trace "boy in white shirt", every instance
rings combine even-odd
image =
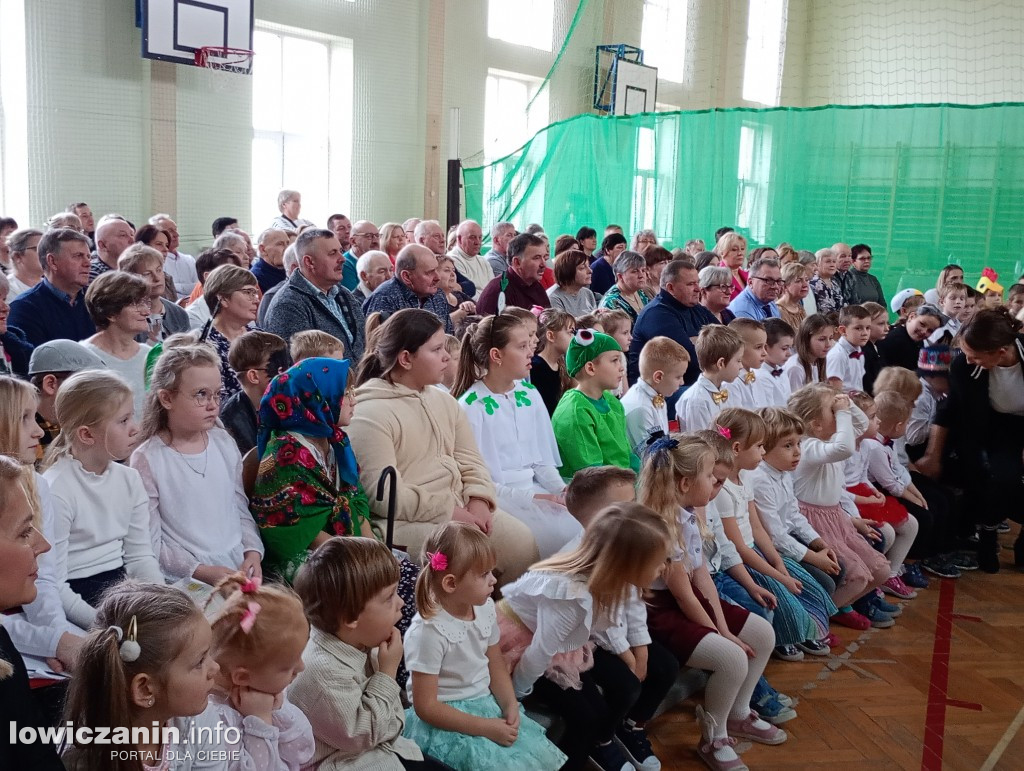
[[[704,327],[700,332],[695,347],[701,374],[695,383],[685,391],[676,403],[676,412],[681,432],[692,432],[715,427],[715,417],[727,406],[733,406],[736,402],[730,402],[729,388],[722,386],[737,379],[741,368],[744,345],[743,340],[737,332],[729,327],[713,324]]]
[[[944,344],[949,345],[954,340],[962,327],[960,317],[963,313],[967,304],[968,288],[962,284],[945,284],[938,292],[940,309],[948,318],[947,323],[939,328],[928,337],[928,345]]]
[[[841,569],[836,553],[818,534],[799,510],[793,486],[792,474],[800,459],[800,438],[803,433],[803,424],[797,416],[785,409],[769,408],[759,412],[766,425],[766,434],[764,442],[765,455],[759,467],[750,473],[749,481],[762,522],[779,553],[796,560],[832,595],[840,579]]]
[[[771,403],[763,406],[784,407],[791,392],[789,381],[782,375],[784,365],[794,353],[795,331],[790,324],[780,318],[768,318],[763,323],[766,334],[766,357],[760,368],[771,388]]]
[[[683,346],[668,337],[660,336],[653,338],[646,343],[640,353],[639,364],[640,377],[637,381],[620,400],[625,413],[626,427],[629,441],[637,457],[642,457],[648,438],[655,432],[660,431],[665,434],[669,433],[666,399],[677,391],[682,385],[689,362],[689,355]]]
[[[748,318],[737,318],[728,325],[730,329],[734,329],[743,340],[744,348],[741,361],[742,367],[738,378],[728,385],[734,394],[734,400],[731,406],[755,410],[762,407],[771,406],[774,395],[774,385],[767,380],[771,377],[760,373],[760,369],[766,358],[767,334],[762,323]]]
[[[865,371],[864,353],[862,347],[869,342],[871,334],[871,314],[860,305],[844,306],[840,313],[839,331],[841,336],[838,342],[826,355],[826,375],[831,385],[835,379],[841,381],[843,391],[862,391]]]

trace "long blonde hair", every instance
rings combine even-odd
[[[30,401],[33,406],[38,404],[38,392],[34,385],[10,376],[0,376],[0,454],[7,455],[17,462],[22,463],[20,456],[21,446],[20,426],[23,412]],[[38,530],[42,528],[41,504],[35,480],[34,468],[30,465],[26,467],[23,482],[33,516],[33,521]]]
[[[132,389],[121,376],[111,371],[99,370],[86,370],[74,374],[63,383],[57,393],[54,405],[58,423],[61,427],[61,432],[48,449],[43,464],[43,468],[49,468],[62,458],[71,454],[73,437],[79,428],[96,426],[113,418],[124,402],[133,400]]]
[[[659,514],[667,527],[674,544],[685,552],[683,537],[679,524],[679,512],[681,505],[679,493],[679,482],[683,479],[693,480],[697,477],[704,465],[709,459],[714,460],[718,454],[716,449],[702,438],[691,434],[659,439],[651,445],[645,456],[638,486],[640,503]]]
[[[671,535],[664,519],[647,507],[630,502],[613,504],[600,511],[584,532],[580,545],[574,551],[555,555],[532,566],[531,570],[557,572],[584,579],[593,598],[596,612],[612,618],[628,597],[635,584],[631,579],[639,579],[642,568],[657,554],[667,557]]]
[[[5,455],[0,455],[0,519],[9,509],[10,497],[14,489],[18,486],[31,500],[31,495],[28,490],[27,480],[33,476],[31,469],[27,468],[16,459]],[[0,681],[7,679],[13,674],[13,665],[0,655]],[[37,528],[41,527],[38,523],[34,523]]]
[[[160,401],[160,391],[174,392],[179,388],[184,371],[192,367],[203,366],[220,367],[220,360],[213,348],[205,344],[194,344],[177,346],[170,349],[165,349],[157,361],[150,378],[150,389],[147,394],[140,431],[139,443],[144,442],[168,426],[167,410]]]

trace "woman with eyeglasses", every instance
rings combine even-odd
[[[808,314],[803,302],[809,293],[810,279],[814,270],[797,262],[791,262],[784,265],[781,272],[783,284],[783,290],[776,303],[782,319],[792,326],[794,330],[798,329]]]
[[[232,342],[246,332],[256,329],[255,321],[261,299],[256,278],[249,270],[233,265],[222,265],[211,273],[204,285],[203,296],[211,311],[211,319],[204,328],[199,339],[215,347],[221,362],[222,386],[220,392],[221,401],[225,401],[242,388],[230,365],[228,356]]]
[[[732,287],[730,300],[734,298],[744,290],[748,283],[748,273],[742,269],[747,243],[746,239],[740,234],[733,232],[727,232],[719,239],[712,251],[719,257],[720,261],[719,265],[729,269],[732,277]]]
[[[119,374],[128,382],[133,394],[134,413],[136,420],[141,418],[145,396],[145,373],[147,357],[152,346],[137,341],[136,336],[148,333],[151,302],[149,298],[149,285],[141,277],[120,271],[108,271],[95,279],[90,285],[85,296],[86,308],[98,331],[92,336],[82,341],[82,345],[97,355],[109,369]]]
[[[700,304],[709,310],[721,324],[728,324],[736,317],[727,307],[731,301],[733,285],[733,275],[729,268],[721,266],[710,265],[703,268],[698,275],[700,287]]]

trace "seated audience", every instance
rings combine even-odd
[[[546,242],[538,236],[525,233],[513,238],[508,247],[509,268],[493,278],[482,291],[476,304],[478,314],[487,315],[499,313],[508,305],[528,309],[535,307],[550,308],[550,301],[541,281],[545,267]]]
[[[742,267],[747,246],[747,240],[741,235],[731,230],[717,237],[716,244],[712,250],[719,260],[718,264],[729,269],[732,276],[732,283],[733,287],[731,292],[730,301],[741,293],[748,286],[748,274]]]
[[[133,242],[135,233],[132,227],[121,215],[109,214],[101,218],[97,224],[95,233],[96,255],[91,259],[90,268],[90,282],[103,273],[117,269],[117,261],[121,253]],[[153,229],[153,234],[159,231]]]
[[[510,222],[498,222],[491,226],[491,248],[485,255],[491,267],[493,276],[497,276],[509,268],[510,261],[506,254],[508,245],[517,234],[514,224]],[[402,225],[408,231],[407,225]]]
[[[262,231],[257,240],[257,249],[259,258],[252,266],[251,270],[256,277],[261,292],[265,293],[275,286],[282,283],[288,278],[283,263],[284,250],[289,246],[289,238],[285,231],[272,227]]]
[[[301,193],[294,190],[283,189],[278,193],[277,204],[280,214],[271,223],[270,227],[282,230],[298,231],[303,226],[315,226],[312,222],[300,218],[301,204]]]
[[[720,324],[728,324],[735,318],[735,314],[729,308],[733,288],[731,271],[727,268],[719,265],[708,265],[700,270],[698,274],[700,289],[700,304],[708,310]]]
[[[646,262],[642,255],[632,251],[625,251],[620,254],[612,267],[617,281],[605,294],[600,303],[601,308],[620,310],[629,315],[631,323],[635,322],[639,313],[650,300],[643,288],[647,283]]]
[[[220,404],[220,417],[224,427],[235,441],[242,456],[257,445],[257,413],[261,400],[272,378],[292,365],[286,341],[271,333],[255,330],[243,333],[231,343],[228,356],[229,365],[241,385],[241,389]]]
[[[230,345],[242,335],[253,329],[259,302],[257,280],[251,272],[237,266],[225,265],[213,271],[204,285],[204,299],[211,310],[211,319],[204,327],[200,338],[215,349],[220,359],[222,380],[220,399],[222,403],[241,390],[241,386],[229,362]]]
[[[30,289],[39,284],[43,277],[43,264],[39,256],[37,247],[43,235],[42,231],[30,228],[14,231],[7,239],[10,266],[7,276],[10,287],[7,299],[8,303],[12,302]]]
[[[203,294],[205,283],[210,274],[219,267],[229,264],[241,267],[242,263],[234,252],[226,249],[215,249],[211,248],[201,252],[197,259],[196,264],[199,277],[199,281],[193,290],[192,301],[186,306],[191,330],[200,330],[211,318],[210,309]]]
[[[356,269],[359,279],[359,283],[352,293],[358,301],[363,302],[382,284],[394,277],[394,264],[387,253],[379,250],[372,250],[364,253],[358,258]]]
[[[866,302],[873,302],[884,305],[885,299],[881,285],[877,277],[870,273],[873,257],[871,249],[867,244],[856,244],[851,249],[852,264],[848,271],[845,289],[845,300],[847,304],[862,304]]]
[[[149,218],[149,224],[161,229],[168,237],[168,247],[162,267],[164,272],[169,279],[175,291],[175,297],[167,298],[175,301],[189,295],[192,289],[198,281],[198,277],[193,256],[180,251],[180,239],[176,222],[167,214],[156,214]]]
[[[821,314],[826,314],[839,311],[845,303],[841,281],[837,276],[838,270],[838,258],[835,252],[829,248],[824,248],[816,251],[816,275],[809,281],[810,290],[813,295],[817,312]]]
[[[138,342],[154,344],[174,334],[189,332],[191,324],[187,312],[165,296],[165,275],[163,266],[166,262],[155,249],[141,244],[133,244],[122,253],[118,261],[118,269],[127,273],[137,275],[146,281],[149,288],[148,329],[135,337]]]
[[[594,311],[598,304],[598,298],[590,288],[592,273],[589,263],[589,257],[582,251],[570,249],[555,256],[553,269],[556,285],[547,290],[551,306],[566,312],[575,317]]]
[[[435,315],[442,322],[447,333],[451,333],[454,329],[450,315],[450,307],[445,293],[440,290],[439,260],[437,256],[422,244],[410,244],[402,249],[396,261],[394,278],[382,283],[363,304],[363,313],[367,316],[379,312],[385,320],[398,311],[406,308],[425,310]]]
[[[628,242],[621,232],[613,232],[605,234],[599,251],[594,253],[594,259],[589,263],[592,270],[591,290],[598,296],[602,295],[610,289],[615,283],[615,277],[613,266],[615,261],[626,248]]]
[[[8,325],[9,309],[7,302],[9,291],[9,285],[5,274],[0,271],[0,375],[17,373],[24,374],[28,365],[28,361],[33,347],[22,331]]]
[[[476,314],[476,306],[472,299],[462,291],[457,279],[457,272],[453,259],[447,255],[440,255],[438,259],[438,274],[440,279],[438,293],[444,295],[448,305],[449,313],[453,326],[462,323],[466,317]]]

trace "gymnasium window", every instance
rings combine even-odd
[[[526,46],[548,52],[552,51],[552,46],[554,11],[554,0],[488,0],[488,37],[518,45]]]
[[[270,25],[258,25],[254,35],[255,60],[252,87],[252,227],[257,234],[279,213],[276,206],[277,192],[283,188],[299,190],[302,195],[302,218],[322,222],[334,211],[348,212],[350,208],[351,184],[353,85],[353,50],[351,40],[310,34]]]
[[[28,189],[27,63],[24,2],[0,2],[0,30],[3,30],[4,42],[0,49],[0,214],[14,217],[24,228],[29,218],[28,203]]]
[[[783,35],[784,0],[750,0],[749,9],[742,98],[747,101],[769,106],[778,106]]]
[[[767,232],[769,188],[770,182],[772,145],[771,130],[770,126],[749,124],[741,127],[739,141],[737,203],[737,225],[750,233],[753,241],[761,242],[766,238]]]
[[[641,229],[652,229],[661,236],[671,234],[674,227],[672,197],[675,190],[675,167],[676,131],[674,122],[659,122],[654,124],[657,128],[637,127],[636,134],[635,169],[633,188],[633,210],[630,231],[634,233]]]
[[[671,82],[683,83],[685,74],[685,47],[687,20],[687,0],[644,0],[641,39],[641,47],[644,52],[644,64],[658,68],[658,77]]]

